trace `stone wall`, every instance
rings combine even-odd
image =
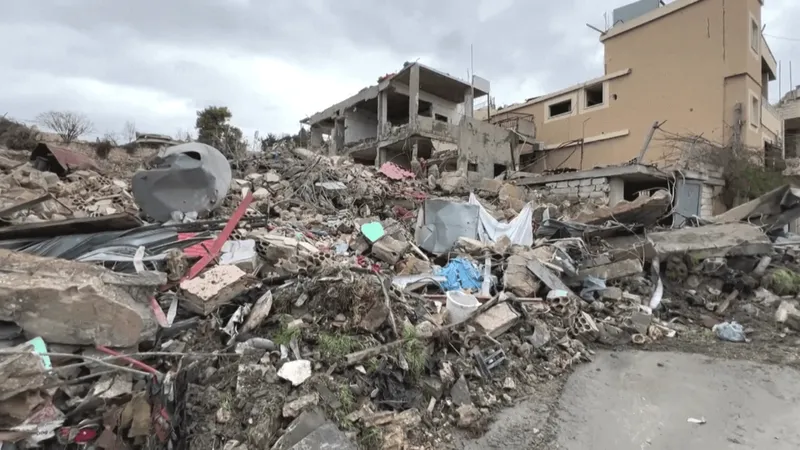
[[[550,183],[536,188],[542,196],[542,199],[550,203],[557,203],[565,201],[576,202],[590,202],[596,204],[608,204],[609,200],[609,194],[611,189],[608,178],[604,177],[600,177]]]

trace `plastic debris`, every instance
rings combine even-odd
[[[746,342],[747,340],[742,325],[734,321],[730,322],[725,322],[717,324],[712,327],[712,331],[716,334],[717,337],[723,340],[733,342]]]

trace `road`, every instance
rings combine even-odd
[[[697,354],[625,351],[616,353],[599,352],[592,363],[582,365],[569,377],[556,404],[546,405],[547,399],[532,398],[503,413],[482,438],[465,443],[464,449],[503,449],[518,448],[576,450],[703,450],[800,449],[800,434],[797,430],[797,419],[800,415],[800,373],[794,369],[739,360],[725,360]],[[705,420],[704,424],[690,423],[689,418]]]

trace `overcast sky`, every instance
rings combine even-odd
[[[254,132],[296,132],[302,118],[331,105],[376,82],[378,76],[400,69],[404,61],[417,60],[466,79],[470,64],[470,44],[474,45],[474,73],[489,79],[498,104],[512,103],[602,75],[602,50],[597,33],[583,25],[588,22],[603,29],[605,13],[631,0],[372,0],[113,0],[8,0],[0,12],[0,42],[4,42],[0,78],[0,113],[28,122],[44,110],[76,110],[91,117],[98,133],[121,131],[126,121],[134,121],[139,130],[173,135],[179,130],[192,130],[197,110],[209,105],[226,105],[233,111],[233,122],[250,135]],[[800,30],[794,24],[800,12],[799,0],[766,0],[763,19],[768,37],[774,55],[784,62],[784,91],[788,89],[788,60],[800,64]],[[771,101],[777,100],[777,82],[773,82]],[[795,76],[800,84],[800,65]]]

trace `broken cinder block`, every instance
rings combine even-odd
[[[233,265],[218,265],[208,270],[195,278],[181,282],[180,286],[186,299],[183,305],[186,309],[201,315],[208,315],[219,307],[229,303],[236,297],[247,289],[247,282],[246,273],[238,267]]]
[[[388,264],[394,265],[404,256],[410,247],[408,243],[395,239],[390,236],[386,235],[372,245],[372,256]]]

